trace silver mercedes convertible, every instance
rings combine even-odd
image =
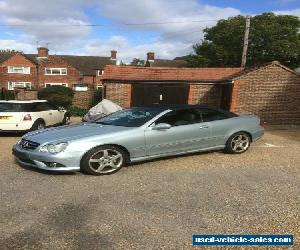
[[[162,106],[140,107],[122,110],[89,123],[83,123],[75,125],[44,129],[26,134],[13,147],[13,153],[19,164],[52,171],[82,171],[89,174],[102,175],[114,173],[121,169],[124,164],[162,157],[203,151],[222,150],[228,153],[237,154],[245,152],[249,147],[251,143],[263,136],[264,130],[259,118],[253,115],[239,115],[226,111],[205,106],[198,106],[184,105],[170,107]]]

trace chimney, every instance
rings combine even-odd
[[[45,47],[39,47],[38,49],[37,47],[38,53],[38,58],[47,58],[48,56],[49,49]]]
[[[116,60],[117,55],[117,51],[115,50],[111,50],[111,60]]]
[[[153,62],[155,58],[155,56],[154,52],[148,52],[147,55],[147,61]]]

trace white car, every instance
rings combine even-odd
[[[13,131],[17,132],[28,131],[32,131],[52,126],[66,124],[70,124],[70,116],[64,108],[58,108],[51,105],[45,100],[41,100],[21,101],[9,100],[11,101],[0,101],[0,132],[9,132]]]

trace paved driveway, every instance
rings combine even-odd
[[[147,162],[126,167],[114,175],[97,177],[80,174],[50,174],[23,168],[15,164],[10,150],[17,137],[5,136],[0,137],[0,193],[1,197],[0,216],[0,249],[193,249],[191,242],[191,234],[294,234],[298,243],[300,238],[300,205],[299,201],[300,165],[300,128],[294,128],[289,130],[269,130],[263,139],[253,145],[247,153],[240,155],[227,155],[220,152],[199,154]]]

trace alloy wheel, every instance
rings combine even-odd
[[[66,116],[65,119],[65,124],[68,125],[71,123],[70,117],[68,116]]]
[[[235,136],[234,136],[231,141],[231,144],[230,144],[233,151],[239,153],[243,152],[247,150],[250,144],[250,141],[248,136],[244,134],[239,134]]]
[[[111,173],[116,171],[122,166],[123,162],[123,156],[119,151],[112,149],[101,149],[93,154],[89,159],[88,163],[91,170],[97,173],[102,174],[106,174]]]
[[[40,130],[45,128],[44,124],[43,123],[39,123],[37,126],[37,130]]]

